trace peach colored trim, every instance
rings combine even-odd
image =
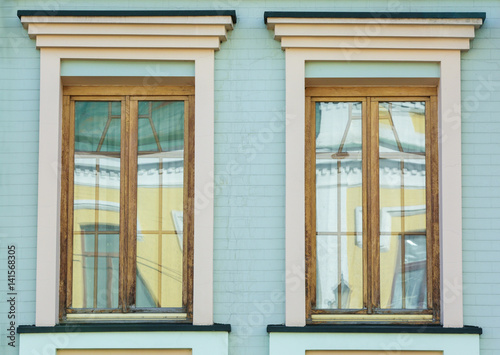
[[[286,148],[286,267],[287,273],[286,296],[286,324],[292,326],[305,326],[305,289],[304,270],[305,266],[304,205],[304,146],[296,142],[304,142],[304,73],[305,61],[409,61],[439,62],[441,66],[441,76],[439,112],[440,126],[440,204],[442,292],[441,307],[443,325],[449,327],[459,327],[463,325],[461,225],[461,175],[460,88],[460,50],[469,50],[469,40],[474,37],[474,30],[482,25],[482,19],[373,19],[352,18],[348,19],[326,18],[268,18],[268,29],[275,29],[275,37],[281,40],[282,47],[286,52],[286,113],[287,117]]]
[[[69,48],[76,47],[99,48],[131,48],[135,49],[140,48],[188,48],[219,49],[220,40],[218,36],[208,37],[194,36],[196,37],[186,36],[129,36],[119,35],[115,36],[101,35],[78,36],[58,35],[38,35],[36,38],[36,44],[37,48],[48,47],[60,47]]]
[[[461,157],[460,102],[461,98],[460,83],[460,51],[438,50],[397,50],[375,49],[302,49],[292,48],[286,50],[286,115],[287,119],[286,144],[286,207],[286,270],[287,274],[286,295],[286,326],[305,326],[305,283],[303,270],[305,266],[304,240],[304,146],[296,142],[304,142],[304,100],[305,94],[304,75],[305,61],[344,61],[348,60],[369,61],[439,62],[441,66],[439,115],[440,119],[440,191],[441,245],[442,295],[441,304],[443,325],[447,327],[463,327],[462,263],[461,194]]]
[[[191,36],[195,35],[200,36],[214,36],[218,37],[222,40],[226,40],[226,30],[223,26],[206,24],[202,25],[198,24],[193,25],[179,24],[147,24],[132,27],[127,24],[118,24],[60,23],[56,24],[52,23],[31,23],[29,26],[29,34],[32,39],[39,35],[98,35],[104,33],[108,35],[139,35],[162,36]]]
[[[214,190],[214,52],[205,51],[202,55],[196,58],[195,65],[195,176],[194,241],[194,270],[193,305],[193,323],[201,325],[213,324],[213,246],[214,212],[213,208]]]
[[[305,148],[303,143],[305,135],[305,121],[304,117],[305,107],[305,65],[302,53],[295,50],[289,50],[285,51],[286,59],[286,207],[286,310],[286,326],[301,326],[305,325],[305,237],[305,206],[304,202],[305,196],[305,179],[304,164]]]
[[[87,17],[22,16],[21,21],[24,27],[28,29],[29,36],[36,39],[37,48],[46,47],[85,47],[89,48],[102,47],[137,48],[202,48],[218,50],[220,42],[227,40],[226,31],[232,29],[232,20],[231,16],[181,17]]]
[[[475,29],[482,25],[482,19],[404,19],[378,18],[364,19],[308,18],[268,18],[268,29],[275,29],[275,38],[281,40],[282,48],[369,48],[380,49],[384,48],[393,49],[405,48],[410,49],[450,49],[469,50],[468,41],[473,38]]]
[[[441,299],[442,321],[445,326],[452,327],[463,327],[462,252],[462,184],[461,157],[461,97],[460,52],[449,52],[441,58],[441,84],[439,88],[439,125],[440,139],[439,143],[440,161],[440,229],[441,241],[440,245],[441,257]]]
[[[43,35],[37,36],[37,41],[41,41],[44,46],[63,46],[59,47],[45,47],[40,49],[40,127],[39,150],[39,190],[37,249],[36,322],[36,326],[52,326],[58,323],[59,273],[60,166],[62,86],[60,72],[60,64],[62,59],[87,59],[154,60],[177,60],[194,61],[195,65],[195,170],[195,213],[194,237],[195,253],[194,257],[193,304],[193,324],[213,324],[213,203],[214,127],[214,50],[218,49],[220,38],[218,34],[211,37],[182,37],[165,36],[153,43],[156,49],[143,48],[145,38],[151,43],[156,37],[114,37],[120,48],[96,47],[95,42],[102,39],[106,40],[106,35],[99,39],[91,36],[77,35],[69,36],[63,40],[61,36]],[[186,18],[184,23],[198,24],[220,22],[220,29],[225,30],[232,24],[230,17],[215,17],[213,22],[209,22],[209,18]],[[54,18],[32,17],[28,18],[23,17],[23,24],[38,22],[52,23]],[[174,50],[165,45],[165,41],[182,41],[182,47],[193,47]],[[87,23],[93,19],[86,18],[56,18],[62,22],[81,21]],[[73,40],[83,42],[90,48],[71,48],[74,44]],[[202,50],[196,47],[203,41],[210,41],[211,45]],[[151,23],[168,23],[170,18],[156,18]],[[128,23],[130,18],[112,18],[119,22]],[[150,18],[140,18],[140,23],[150,23]],[[95,19],[97,23],[106,22],[106,18]],[[137,25],[128,25],[127,33]],[[173,23],[182,23],[180,18],[175,18]],[[48,38],[54,41],[45,43]]]
[[[282,36],[281,43],[283,49],[290,48],[355,48],[360,49],[364,48],[385,49],[451,49],[469,50],[469,38],[426,38],[404,37],[393,38],[385,37],[383,38],[346,36],[340,37],[314,37],[310,36],[306,37],[286,37]]]
[[[434,38],[447,37],[470,38],[474,38],[474,27],[467,25],[456,25],[452,27],[448,25],[431,24],[421,27],[417,33],[413,25],[403,24],[396,24],[368,23],[363,25],[363,33],[360,33],[358,24],[353,24],[349,23],[343,24],[315,24],[313,27],[308,24],[297,24],[281,23],[275,27],[275,39],[281,39],[281,36],[352,36],[357,33],[358,36],[362,35],[368,37],[425,37]]]
[[[55,52],[48,50],[41,50],[40,63],[41,70],[40,75],[40,112],[39,135],[38,215],[37,232],[37,258],[36,281],[36,326],[51,326],[56,324],[58,320],[59,288],[59,277],[60,195],[60,173],[61,121],[62,93],[60,79],[60,60]]]

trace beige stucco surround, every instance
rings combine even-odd
[[[306,61],[413,62],[438,62],[441,69],[438,88],[439,102],[439,151],[440,167],[439,171],[440,209],[441,285],[441,321],[445,327],[463,327],[462,269],[461,152],[461,98],[460,53],[469,49],[470,40],[474,37],[474,31],[482,25],[483,20],[478,18],[393,18],[386,16],[371,16],[367,18],[316,18],[276,16],[267,18],[268,28],[274,30],[276,39],[280,40],[286,56],[286,265],[287,274],[286,295],[286,326],[302,326],[306,325],[305,296],[305,215],[304,146],[305,112],[305,65]],[[402,77],[397,85],[409,84]]]
[[[67,59],[120,60],[193,61],[195,68],[195,197],[194,232],[193,323],[197,325],[213,325],[213,177],[214,155],[214,51],[219,50],[220,42],[226,39],[226,32],[234,26],[231,16],[126,16],[122,17],[104,16],[22,16],[21,21],[40,50],[40,109],[38,211],[36,288],[36,326],[52,326],[58,323],[59,291],[60,195],[62,83],[61,78],[61,61]],[[122,83],[128,81],[123,77]]]

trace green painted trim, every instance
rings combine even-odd
[[[121,16],[146,16],[150,17],[159,16],[231,16],[234,25],[237,21],[236,10],[18,10],[17,15],[20,19],[23,16]]]
[[[324,12],[272,11],[266,11],[264,14],[264,21],[267,25],[268,18],[348,18],[362,18],[411,19],[457,19],[480,18],[484,24],[486,17],[486,12],[328,12]]]
[[[308,78],[424,78],[440,78],[440,67],[439,63],[427,62],[339,62],[315,62],[311,61],[306,63],[305,68],[305,77]]]
[[[61,76],[109,76],[132,77],[194,77],[195,73],[194,62],[186,61],[138,61],[104,60],[63,60],[61,64]]]

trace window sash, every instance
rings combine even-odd
[[[62,157],[61,232],[61,261],[60,320],[66,320],[66,314],[84,313],[111,313],[142,312],[162,312],[185,314],[180,321],[192,319],[193,243],[193,231],[194,173],[194,91],[181,88],[131,88],[112,88],[108,91],[113,95],[94,96],[89,94],[96,88],[86,88],[72,87],[67,90],[63,98],[63,138]],[[73,179],[75,148],[75,105],[76,101],[121,101],[121,136],[120,201],[119,296],[119,307],[115,309],[103,308],[71,308],[72,297],[73,257],[73,218],[74,190]],[[184,101],[184,126],[183,201],[182,211],[183,217],[182,227],[183,231],[182,254],[182,307],[135,307],[136,286],[137,200],[137,122],[138,118],[137,105],[139,101],[161,101]],[[179,322],[179,317],[171,318]]]
[[[435,88],[368,88],[325,88],[316,87],[306,89],[306,119],[305,136],[306,155],[305,159],[306,261],[306,313],[308,322],[323,321],[370,321],[370,315],[378,315],[376,321],[384,321],[384,315],[390,316],[398,314],[414,322],[439,322],[439,272],[438,179],[437,120],[437,100]],[[426,143],[426,233],[428,240],[426,245],[427,259],[427,309],[422,310],[402,309],[382,309],[380,305],[380,272],[379,221],[380,217],[379,202],[379,176],[369,171],[378,171],[379,149],[378,145],[379,125],[378,119],[379,103],[387,101],[393,102],[404,101],[426,101],[425,131]],[[316,111],[315,106],[317,102],[362,102],[362,123],[363,149],[361,154],[363,175],[362,180],[362,210],[364,214],[362,221],[362,236],[363,258],[363,309],[350,309],[316,308],[317,263],[316,236],[320,231],[316,231]],[[418,94],[414,96],[396,96],[395,93],[406,93]],[[402,158],[406,158],[408,154],[402,154]],[[349,313],[354,317],[349,319]]]

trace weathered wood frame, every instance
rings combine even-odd
[[[406,322],[419,323],[440,323],[440,317],[439,200],[439,184],[437,92],[436,87],[408,87],[314,87],[306,88],[305,115],[305,184],[306,286],[306,319],[307,323],[330,322],[368,322],[372,321],[394,323]],[[427,249],[427,299],[428,309],[415,311],[407,310],[402,311],[386,309],[380,309],[380,249],[378,243],[378,236],[380,219],[379,202],[379,180],[378,171],[379,164],[378,133],[378,103],[384,101],[426,101],[426,116],[426,227]],[[315,310],[316,296],[316,192],[315,173],[316,169],[315,134],[315,103],[320,101],[341,102],[362,102],[362,129],[363,139],[362,162],[363,176],[362,181],[363,235],[367,236],[363,241],[363,310]]]
[[[183,313],[186,317],[174,317],[175,321],[192,322],[193,309],[194,209],[194,104],[194,87],[79,87],[65,87],[63,93],[62,143],[61,166],[61,214],[60,283],[59,320],[67,321],[66,315],[72,313],[164,313]],[[73,225],[73,181],[74,159],[74,101],[118,101],[122,102],[121,121],[122,139],[121,143],[120,214],[120,226],[119,309],[80,309],[76,310],[71,308],[72,293]],[[153,101],[157,100],[172,101],[184,101],[184,165],[183,250],[183,275],[182,308],[135,308],[136,252],[137,174],[137,104],[139,100]]]

